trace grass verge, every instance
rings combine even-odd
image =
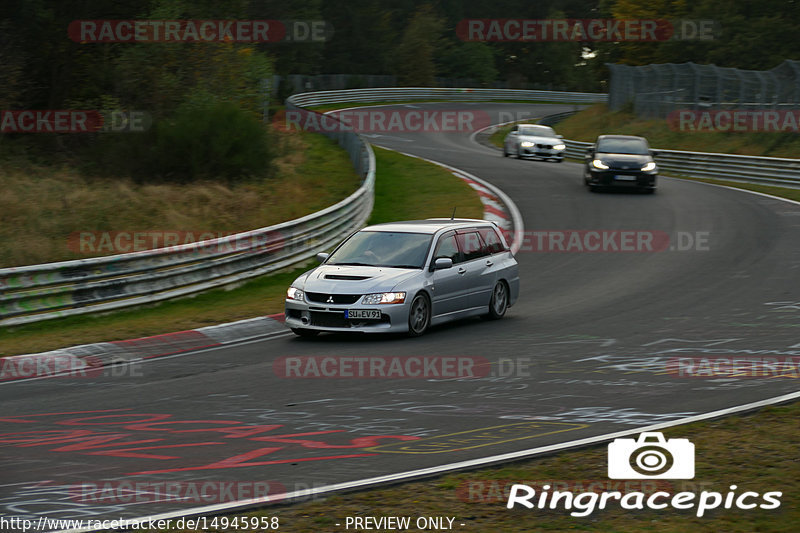
[[[5,267],[61,261],[121,253],[149,248],[147,239],[132,239],[131,235],[180,235],[180,244],[267,226],[314,212],[340,201],[358,188],[361,179],[353,170],[346,152],[333,141],[321,135],[306,133],[277,133],[273,135],[285,145],[285,155],[275,159],[276,175],[235,185],[209,181],[186,184],[138,184],[128,179],[108,179],[85,177],[70,169],[55,169],[27,163],[4,162],[0,171],[0,211],[3,215],[0,225],[0,266]],[[81,233],[89,235],[91,240],[78,240]],[[115,235],[129,236],[116,242]]]
[[[612,133],[645,136],[652,147],[664,149],[794,158],[800,153],[800,136],[791,132],[778,133],[772,132],[733,132],[729,133],[717,132],[692,132],[676,131],[669,128],[667,121],[662,119],[648,120],[640,119],[630,111],[624,110],[610,112],[605,104],[596,104],[558,123],[557,132],[566,138],[579,141],[593,142],[599,134]]]
[[[189,329],[236,320],[282,312],[286,287],[303,269],[290,272],[261,277],[233,290],[214,290],[189,298],[166,302],[155,306],[122,311],[102,316],[92,315],[70,317],[15,327],[0,328],[0,356],[37,352],[78,344],[127,339]],[[461,180],[436,165],[387,150],[376,148],[377,169],[375,203],[370,223],[450,215],[455,206],[460,217],[482,218],[482,205],[473,190]],[[339,163],[351,168],[347,160]]]

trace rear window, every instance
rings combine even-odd
[[[497,253],[505,251],[505,247],[500,237],[494,228],[488,227],[478,228],[478,231],[486,246],[488,253],[491,254]]]
[[[482,239],[477,231],[471,231],[457,234],[458,243],[464,256],[464,260],[467,261],[479,258],[486,255],[489,253]]]

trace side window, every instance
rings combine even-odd
[[[457,234],[458,243],[464,255],[464,260],[469,261],[488,255],[488,252],[480,236],[477,231],[471,231]]]
[[[450,233],[441,237],[437,243],[434,255],[434,260],[442,257],[451,258],[454,264],[460,262],[461,260],[460,254],[455,235],[454,233]]]
[[[494,228],[488,227],[478,228],[478,231],[486,245],[488,253],[491,254],[497,253],[505,251],[505,248],[501,239]]]

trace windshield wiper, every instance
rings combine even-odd
[[[355,266],[376,266],[376,265],[364,263],[356,262],[342,262],[340,263],[326,263],[329,265],[336,265]]]

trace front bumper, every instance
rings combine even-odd
[[[637,171],[619,170],[610,169],[608,170],[590,170],[589,175],[588,184],[597,187],[610,187],[649,189],[655,189],[657,185],[657,173],[653,173]]]
[[[519,153],[520,157],[527,158],[539,157],[540,158],[550,158],[563,159],[564,150],[556,150],[547,146],[536,145],[532,147],[519,147]]]
[[[410,303],[408,299],[403,304],[388,304],[366,305],[359,303],[345,305],[310,303],[306,301],[285,299],[285,326],[295,329],[304,329],[325,332],[352,332],[373,333],[408,332],[408,313]],[[377,309],[381,311],[381,319],[345,319],[345,313],[346,309]]]

